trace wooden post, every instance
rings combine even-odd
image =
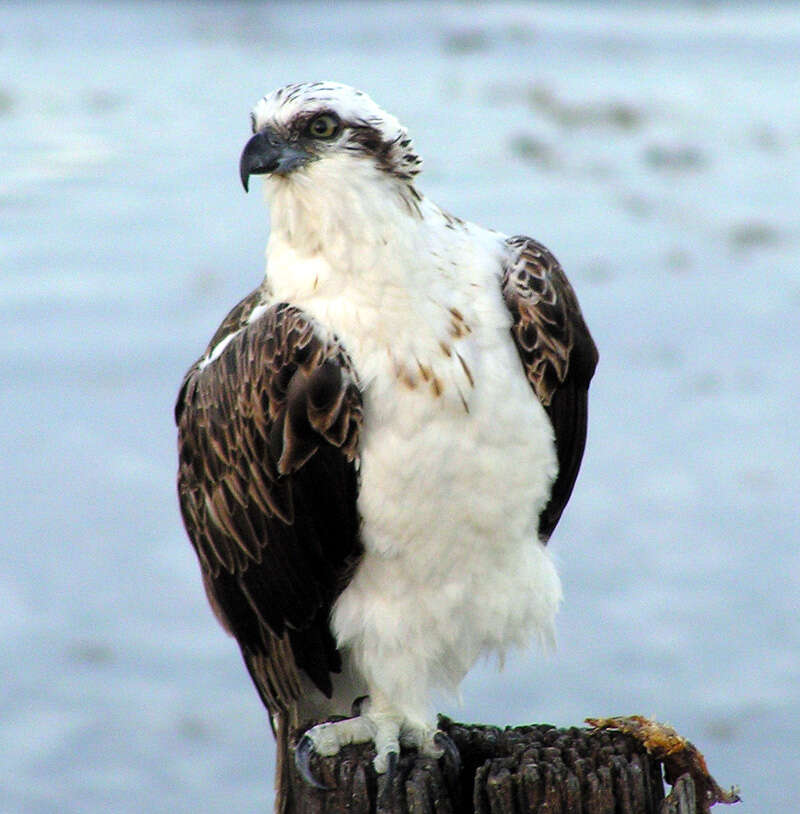
[[[370,764],[374,753],[369,745],[345,747],[335,758],[314,758],[311,765],[317,777],[331,789],[323,792],[307,785],[292,768],[289,812],[293,814],[332,814],[336,812],[391,814],[616,814],[703,814],[714,802],[697,798],[693,776],[687,772],[674,781],[673,792],[665,799],[661,758],[650,753],[644,742],[632,734],[610,729],[556,728],[545,724],[510,728],[459,724],[441,717],[439,726],[451,737],[461,753],[461,769],[442,760],[419,757],[412,751],[403,754],[393,780],[389,786],[385,776],[377,777]]]

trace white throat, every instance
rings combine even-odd
[[[416,233],[421,217],[419,196],[407,182],[394,178],[362,157],[345,155],[321,159],[287,178],[268,177],[265,184],[266,197],[270,205],[271,232],[267,250],[270,278],[274,270],[273,253],[290,250],[304,260],[320,256],[338,275],[367,274],[388,254],[397,254],[399,242]]]
[[[447,216],[432,202],[418,194],[406,183],[389,175],[363,159],[339,156],[318,161],[289,179],[267,179],[267,196],[271,206],[272,229],[267,247],[267,290],[269,301],[291,302],[337,335],[353,358],[363,383],[371,382],[385,366],[388,379],[413,382],[421,376],[433,393],[446,389],[448,399],[462,412],[472,389],[466,368],[474,345],[455,353],[466,342],[474,324],[487,319],[475,312],[475,291],[485,287],[500,319],[499,333],[506,336],[511,320],[502,302],[499,285],[502,236]]]

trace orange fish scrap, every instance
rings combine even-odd
[[[731,804],[741,801],[736,786],[726,793],[709,773],[703,754],[689,741],[680,735],[671,727],[643,716],[633,716],[604,718],[586,718],[586,723],[597,730],[615,730],[633,737],[643,745],[649,755],[662,762],[666,781],[673,787],[681,776],[688,774],[694,783],[696,794],[696,814],[707,814],[715,803]]]

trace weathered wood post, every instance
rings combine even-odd
[[[293,770],[290,811],[294,814],[326,814],[336,812],[392,814],[609,814],[703,814],[716,802],[738,801],[734,791],[724,793],[708,774],[699,751],[673,731],[640,718],[595,720],[596,727],[560,729],[545,724],[501,729],[491,726],[458,724],[442,717],[440,727],[450,735],[461,753],[461,768],[406,752],[390,785],[372,771],[370,746],[350,746],[333,758],[314,758],[313,767],[317,777],[331,789],[325,792],[310,787]],[[665,799],[664,776],[674,786]],[[652,727],[643,735],[643,721]],[[661,733],[661,739],[653,738],[653,732]]]

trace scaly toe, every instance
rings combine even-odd
[[[373,764],[376,773],[382,774],[388,771],[393,760],[395,770],[400,750],[400,724],[396,717],[389,715],[382,714],[378,715],[368,716],[375,728],[374,739],[376,754]]]
[[[405,722],[399,716],[389,713],[367,713],[352,718],[319,724],[309,729],[297,745],[295,752],[295,762],[299,773],[310,786],[322,789],[326,788],[313,774],[309,765],[313,753],[325,757],[336,755],[344,745],[374,742],[376,755],[373,762],[375,772],[380,775],[387,775],[386,781],[391,786],[398,769],[401,746],[415,748],[422,754],[436,759],[446,756],[449,767],[460,771],[460,756],[454,743],[446,734],[433,727]]]

